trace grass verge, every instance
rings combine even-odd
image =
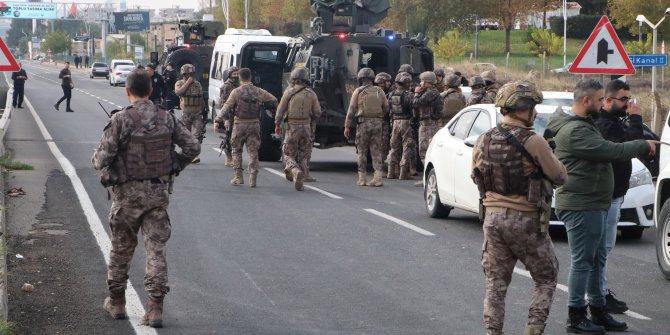
[[[35,168],[31,165],[26,163],[16,161],[12,161],[10,155],[9,157],[9,153],[4,155],[0,156],[0,167],[1,167],[7,170],[32,170]],[[0,335],[2,334],[1,332]]]

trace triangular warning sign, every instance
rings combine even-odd
[[[4,39],[0,38],[0,49],[3,53],[0,53],[0,71],[11,72],[19,71],[20,67],[16,60],[7,47],[4,41]]]
[[[603,16],[598,23],[577,56],[569,70],[570,73],[594,74],[618,74],[622,75],[631,74],[635,74],[635,69],[627,55],[620,40],[607,16]]]

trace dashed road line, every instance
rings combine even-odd
[[[370,213],[378,216],[393,222],[399,225],[414,231],[422,235],[427,236],[436,236],[433,233],[402,220],[376,210],[367,208],[369,209],[363,209]]]

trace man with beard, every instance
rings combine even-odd
[[[566,324],[566,332],[574,333],[604,334],[604,331],[623,331],[627,329],[627,323],[614,320],[605,308],[606,299],[601,289],[601,279],[599,275],[604,269],[606,258],[605,230],[607,213],[612,203],[612,196],[614,189],[614,178],[611,162],[628,160],[640,155],[654,155],[658,141],[650,140],[635,140],[622,143],[615,143],[604,139],[594,124],[591,116],[601,109],[604,98],[603,84],[593,79],[585,79],[577,84],[574,93],[574,100],[571,111],[564,111],[562,107],[558,107],[547,127],[553,133],[556,145],[555,154],[568,169],[568,181],[556,190],[555,197],[556,216],[565,224],[571,256],[570,268],[568,280],[568,318]],[[591,318],[587,319],[587,306],[590,310]]]
[[[604,103],[599,118],[595,121],[595,125],[605,139],[613,142],[620,143],[644,138],[643,131],[643,124],[640,107],[632,102],[629,85],[620,80],[613,80],[606,85]],[[604,237],[605,238],[606,258],[615,245],[617,233],[617,226],[620,215],[620,209],[629,186],[629,182],[632,170],[632,164],[630,160],[612,161],[612,168],[614,176],[614,189],[610,207],[607,213]],[[606,301],[606,310],[611,313],[622,313],[628,310],[626,303],[615,298],[608,285],[606,266],[600,274],[601,291]],[[629,112],[629,126],[624,125],[622,118]]]

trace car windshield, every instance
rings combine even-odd
[[[534,122],[533,127],[536,134],[543,135],[547,127],[547,125],[552,114],[546,113],[538,113]]]
[[[102,63],[95,63],[91,66],[94,67],[107,67],[106,64]]]
[[[544,98],[542,102],[543,105],[557,106],[563,106],[568,107],[572,106],[573,100],[574,99],[560,98]]]
[[[134,66],[124,65],[120,65],[116,67],[117,71],[125,72],[129,72],[135,69],[135,67]]]

